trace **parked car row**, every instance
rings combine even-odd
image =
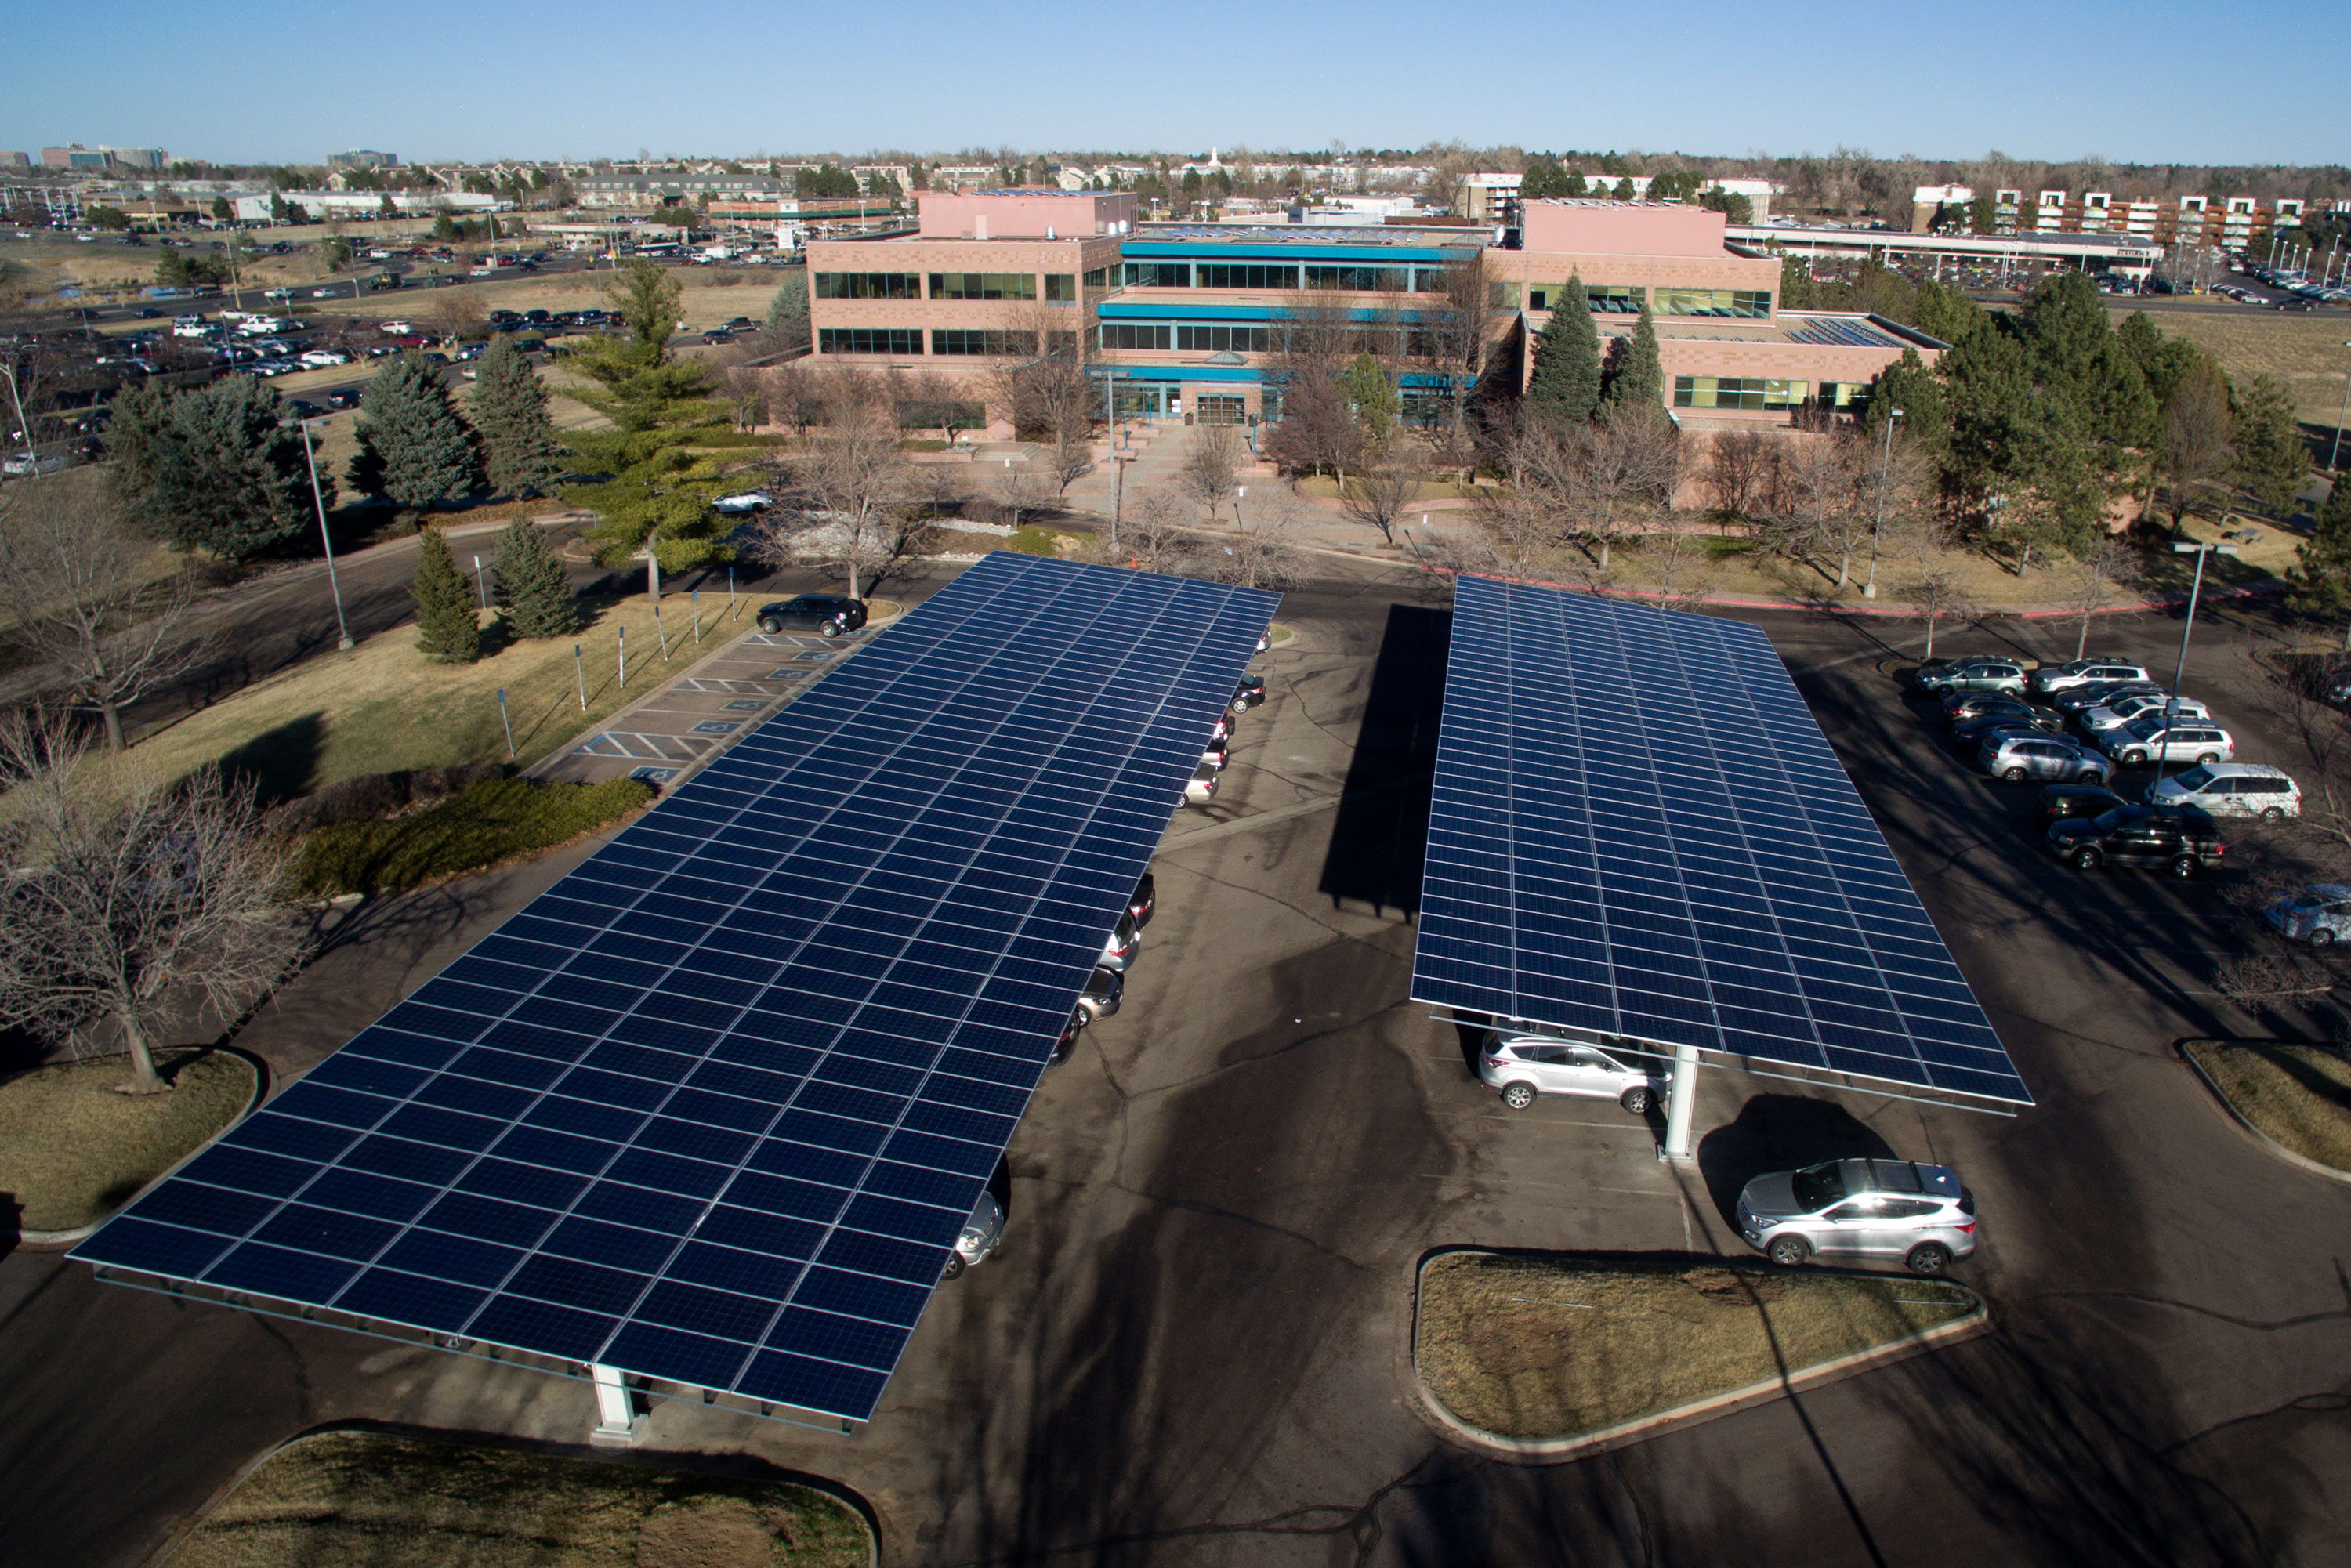
[[[1263,676],[1249,674],[1239,680],[1225,714],[1218,717],[1192,779],[1186,784],[1180,802],[1185,806],[1207,805],[1215,796],[1220,777],[1229,759],[1229,743],[1234,722],[1238,716],[1267,700]],[[1261,653],[1268,644],[1262,634],[1257,647]]]

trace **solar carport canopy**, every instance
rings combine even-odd
[[[1768,640],[1752,625],[1522,584],[1465,576],[1458,584],[1415,963],[1415,999],[1505,1019],[1625,1037],[1999,1102],[2030,1103],[2029,1092]]]
[[[368,1320],[854,1419],[868,1418],[1272,610],[1270,594],[1003,553],[988,556],[768,720],[461,958],[77,1249],[81,1260]]]

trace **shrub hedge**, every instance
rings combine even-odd
[[[308,833],[298,843],[295,874],[300,892],[322,896],[397,890],[487,868],[504,861],[552,847],[639,809],[657,794],[652,786],[629,778],[592,785],[541,784],[517,778],[482,780],[428,809],[386,821],[342,822]]]

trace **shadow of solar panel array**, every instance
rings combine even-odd
[[[365,1031],[77,1249],[84,1260],[857,1419],[868,1419],[932,1289],[1273,609],[1273,595],[999,552],[987,557],[827,676]]]
[[[1899,340],[1860,322],[1811,318],[1789,328],[1787,335],[1791,341],[1826,346],[1848,346],[1868,348],[1901,347]]]
[[[1458,582],[1412,993],[1427,1003],[2019,1103],[2031,1095],[1771,644],[1753,625],[1468,576]]]

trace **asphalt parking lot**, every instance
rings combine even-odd
[[[668,1403],[655,1407],[644,1456],[694,1454],[838,1479],[874,1506],[888,1562],[956,1563],[2273,1563],[2329,1561],[2351,1534],[2351,1291],[2343,1271],[2351,1190],[2277,1164],[2220,1117],[2171,1049],[2179,1038],[2244,1028],[2211,992],[2211,962],[2243,940],[2220,883],[2179,884],[2135,872],[2083,876],[2043,859],[2027,830],[2030,798],[1966,770],[1881,664],[1916,647],[1911,629],[1782,614],[1762,619],[2041,1103],[2015,1120],[1708,1071],[1694,1166],[1660,1164],[1650,1124],[1602,1102],[1546,1101],[1510,1113],[1470,1075],[1459,1033],[1406,1001],[1416,875],[1446,631],[1446,585],[1395,570],[1339,562],[1282,607],[1296,639],[1259,658],[1270,700],[1242,718],[1216,803],[1178,816],[1157,860],[1158,905],[1121,1011],[1047,1076],[1010,1149],[1007,1239],[996,1258],[941,1289],[872,1425],[848,1437]],[[1980,1197],[1983,1249],[1955,1274],[1991,1298],[1997,1334],[1579,1464],[1510,1467],[1454,1448],[1413,1407],[1407,1354],[1412,1269],[1428,1248],[1460,1243],[1669,1252],[1740,1250],[1723,1212],[1747,1175],[1829,1155],[1869,1151],[1954,1163]],[[270,1443],[329,1419],[416,1423],[581,1446],[593,1416],[584,1389],[511,1369],[96,1285],[80,1268],[23,1250],[0,1259],[0,1463],[31,1507],[0,1540],[0,1563],[133,1563]],[[338,947],[247,1033],[284,1075],[312,1062],[570,864],[579,852],[362,911]],[[2261,712],[2248,654],[2270,634],[2259,613],[2207,607],[2186,686],[2241,733],[2241,758],[2292,763],[2276,719]],[[2156,613],[2102,621],[2093,646],[2169,667],[2179,620]],[[2071,656],[2071,627],[2005,624],[1938,641],[1953,651]]]

